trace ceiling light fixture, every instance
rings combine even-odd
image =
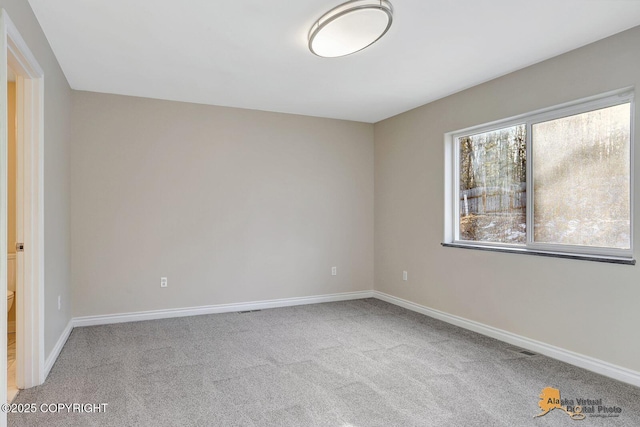
[[[338,57],[348,55],[359,51],[373,44],[389,30],[393,19],[393,8],[389,0],[353,0],[338,6],[326,13],[315,22],[309,32],[308,39],[311,52],[322,57]]]

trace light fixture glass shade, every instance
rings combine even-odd
[[[391,3],[386,0],[352,0],[329,11],[314,23],[309,33],[309,49],[315,54],[322,57],[336,57],[348,55],[364,49],[374,43],[387,32],[392,23],[393,11]]]

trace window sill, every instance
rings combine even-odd
[[[451,243],[440,243],[444,247],[452,247],[459,248],[508,253],[532,255],[550,257],[588,261],[602,262],[606,263],[630,265],[635,265],[635,259],[629,258],[591,255],[564,253],[544,251],[534,250],[522,248],[506,248],[485,246],[469,244]]]

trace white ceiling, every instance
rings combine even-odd
[[[309,28],[317,18],[343,0],[307,0],[285,1],[244,0],[219,1],[209,0],[29,0],[72,88],[82,90],[371,122],[375,122],[616,33],[640,24],[640,0],[392,0],[395,9],[393,26],[384,38],[371,47],[353,55],[340,58],[319,58],[309,52],[306,39]]]

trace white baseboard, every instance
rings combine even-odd
[[[373,297],[390,303],[431,317],[502,341],[588,370],[635,386],[640,387],[640,372],[635,371],[622,367],[588,356],[577,353],[558,347],[528,338],[503,330],[424,306],[378,291],[373,291]]]
[[[53,350],[47,358],[45,368],[46,378],[74,327],[90,326],[159,319],[199,315],[263,309],[369,298],[376,298],[390,303],[508,343],[597,373],[635,386],[640,387],[640,372],[635,371],[594,358],[525,337],[471,320],[434,309],[378,291],[361,291],[305,297],[301,297],[194,307],[93,316],[77,317],[71,320],[61,335]]]
[[[45,366],[44,379],[46,380],[61,351],[65,344],[73,329],[73,319],[69,321],[69,322],[63,331],[51,352],[47,358],[46,357]]]
[[[357,292],[351,292],[304,297],[299,297],[269,300],[240,303],[223,304],[185,308],[160,310],[92,316],[77,317],[72,319],[74,327],[92,326],[99,325],[170,318],[199,315],[253,310],[292,306],[320,303],[351,300],[357,299],[370,298],[374,295],[373,291],[359,291]]]
[[[55,346],[45,361],[44,380],[48,376],[60,353],[72,331],[76,327],[90,326],[149,320],[219,313],[254,310],[310,304],[360,299],[373,297],[373,291],[350,292],[304,297],[289,298],[240,303],[224,304],[176,309],[158,310],[107,315],[78,317],[71,319],[60,336]]]

